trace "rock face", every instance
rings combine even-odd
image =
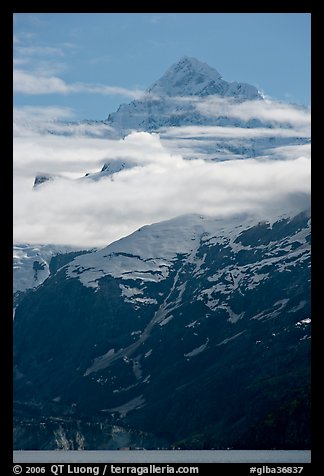
[[[163,448],[167,442],[150,434],[114,424],[109,417],[94,418],[87,415],[77,415],[74,407],[59,406],[60,413],[57,414],[55,405],[44,406],[39,404],[27,405],[19,403],[15,407],[16,414],[14,418],[14,443],[15,449],[36,450],[70,450],[107,449],[115,450],[125,448],[129,449],[146,448]]]
[[[54,180],[54,176],[49,174],[43,174],[41,175],[37,175],[34,180],[33,188],[37,188],[38,187],[44,183]]]
[[[61,418],[73,409],[63,430],[72,432],[75,448],[76,434],[86,449],[99,449],[83,424],[87,421],[121,427],[133,434],[147,434],[143,447],[176,446],[184,448],[253,448],[308,449],[310,442],[309,388],[310,384],[310,220],[307,211],[295,216],[274,217],[261,221],[246,215],[227,220],[191,215],[145,227],[101,250],[81,255],[58,269],[40,286],[25,297],[17,308],[14,324],[15,404],[15,447],[21,449],[33,447],[43,448],[59,429],[48,424],[53,414]],[[32,412],[36,406],[52,436],[38,436],[32,443],[23,432],[25,423],[39,421]],[[100,448],[112,447],[111,430],[100,443]]]

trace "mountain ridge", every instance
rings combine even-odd
[[[272,413],[279,428],[257,443],[263,448],[273,448],[282,429],[278,422],[286,415],[286,408],[292,409],[293,401],[298,401],[299,414],[297,424],[304,432],[303,438],[289,426],[280,449],[309,447],[308,420],[310,319],[310,226],[309,211],[290,217],[252,222],[248,219],[221,225],[223,221],[189,216],[168,223],[144,227],[129,237],[98,251],[78,256],[59,269],[17,306],[14,324],[15,402],[36,402],[46,419],[49,405],[57,414],[72,405],[77,421],[82,415],[141,432],[187,449],[239,447],[245,433],[252,442],[251,428],[257,426],[259,435]],[[23,413],[16,422],[17,429],[23,426],[27,416]],[[85,436],[85,448],[94,449],[89,436]],[[158,248],[154,246],[161,240],[166,242]],[[18,446],[23,449],[24,444],[21,438]]]

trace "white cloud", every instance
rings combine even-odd
[[[13,133],[14,137],[30,137],[43,131],[47,131],[55,125],[59,121],[71,119],[75,116],[71,108],[51,106],[49,107],[22,106],[24,107],[14,107],[13,112]]]
[[[292,145],[283,146],[274,148],[270,150],[266,151],[265,157],[268,158],[272,158],[272,157],[289,160],[294,159],[298,157],[305,157],[309,159],[311,158],[311,145],[309,142],[308,144]],[[268,156],[267,154],[268,151]]]
[[[228,98],[223,98],[216,96],[209,97],[201,100],[196,103],[196,108],[202,113],[211,117],[226,116],[236,118],[247,121],[254,119],[258,119],[262,121],[266,121],[275,125],[282,124],[286,124],[303,129],[307,128],[309,132],[311,117],[310,110],[299,106],[295,106],[291,104],[265,99],[261,101],[246,101],[238,103]]]
[[[103,122],[91,121],[75,121],[74,112],[71,108],[67,107],[48,106],[48,107],[23,106],[21,107],[14,107],[13,112],[13,129],[14,137],[28,137],[49,135],[49,131],[53,134],[73,136],[71,135],[81,136],[104,137],[116,135],[112,128]]]
[[[232,160],[236,158],[242,158],[262,156],[274,158],[295,158],[303,154],[299,148],[302,144],[306,147],[305,143],[310,139],[310,126],[311,118],[309,109],[266,99],[262,101],[235,101],[230,98],[224,98],[212,96],[202,98],[194,97],[173,98],[174,107],[178,107],[179,113],[183,113],[182,108],[179,103],[189,103],[191,112],[195,109],[209,118],[209,125],[193,125],[164,128],[160,130],[163,143],[172,151],[180,153],[189,158],[208,158],[212,157],[218,160]],[[224,124],[218,126],[219,122]]]
[[[179,155],[173,155],[162,145],[158,134],[134,133],[121,140],[108,140],[104,139],[42,135],[30,137],[16,137],[14,145],[14,241],[50,243],[62,243],[78,246],[104,246],[112,241],[130,233],[140,226],[186,213],[199,213],[223,216],[239,212],[254,212],[264,217],[270,208],[305,207],[309,204],[310,184],[310,160],[306,157],[295,157],[290,160],[233,160],[226,162],[207,162],[202,160],[186,161]],[[86,172],[98,170],[100,166],[107,158],[124,158],[136,163],[137,167],[123,171],[115,175],[113,180],[107,178],[99,181],[58,179],[32,190],[33,176],[41,167],[43,172],[55,172],[69,177],[82,175]]]
[[[44,56],[42,55],[49,56],[64,56],[64,52],[62,48],[47,46],[18,46],[16,47],[16,51],[19,55],[28,56]]]
[[[191,126],[172,127],[161,130],[168,137],[177,137],[190,138],[194,137],[227,138],[247,138],[270,137],[296,137],[297,134],[300,137],[309,137],[309,131],[297,131],[291,128],[273,128],[259,127],[255,128],[215,126],[202,126],[195,125]]]
[[[14,143],[14,174],[24,176],[30,180],[38,173],[43,172],[66,175],[68,177],[79,177],[92,170],[97,170],[101,163],[105,161],[107,149],[107,145],[103,140],[81,137],[63,137],[47,134],[49,135],[20,136],[15,138]]]
[[[33,72],[21,69],[15,68],[13,74],[13,82],[14,92],[32,95],[55,94],[62,94],[64,95],[76,93],[89,93],[107,95],[120,95],[132,98],[140,98],[144,94],[143,91],[135,89],[134,90],[116,86],[112,86],[100,84],[79,83],[68,83],[59,77],[54,75],[45,75],[38,72]]]
[[[60,136],[49,134],[21,134],[15,137],[14,144],[14,174],[24,176],[31,182],[37,173],[43,172],[62,175],[68,177],[81,177],[87,172],[96,172],[106,161],[117,159],[125,159],[141,165],[156,163],[164,167],[174,164],[180,157],[169,153],[162,145],[157,135],[141,132],[131,134],[124,139],[115,140],[83,136]],[[99,131],[103,125],[98,125]]]
[[[51,93],[67,94],[69,91],[68,85],[61,79],[55,76],[47,77],[38,75],[19,69],[15,69],[13,73],[13,82],[14,92],[18,93],[31,94],[53,94]]]

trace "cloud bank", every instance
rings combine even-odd
[[[283,159],[271,160],[267,158],[213,162],[202,160],[186,160],[179,154],[173,154],[162,143],[159,135],[142,132],[134,132],[122,140],[76,136],[65,137],[46,134],[21,135],[14,140],[14,241],[20,242],[66,244],[79,247],[104,246],[144,225],[187,213],[200,213],[209,215],[226,216],[242,212],[255,213],[262,218],[275,209],[283,210],[287,208],[301,209],[309,206],[311,161],[305,149],[294,148],[282,151]],[[134,163],[134,167],[97,181],[81,178],[85,172],[97,172],[106,160],[121,159]],[[40,171],[60,174],[60,178],[42,185],[36,190],[32,189],[34,176]]]
[[[196,104],[197,110],[205,115],[212,117],[225,116],[240,119],[246,121],[256,119],[276,125],[283,124],[297,128],[309,130],[311,115],[310,110],[304,107],[267,99],[260,101],[253,100],[240,102],[240,103],[229,98],[223,98],[216,96],[209,97],[199,100]]]

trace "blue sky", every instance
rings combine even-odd
[[[14,67],[15,71],[14,106],[51,106],[71,108],[76,119],[104,119],[122,103],[128,102],[162,75],[168,67],[184,55],[193,56],[218,70],[225,80],[248,82],[263,90],[270,98],[306,105],[310,104],[310,13],[224,13],[102,13],[16,13],[14,17]]]

